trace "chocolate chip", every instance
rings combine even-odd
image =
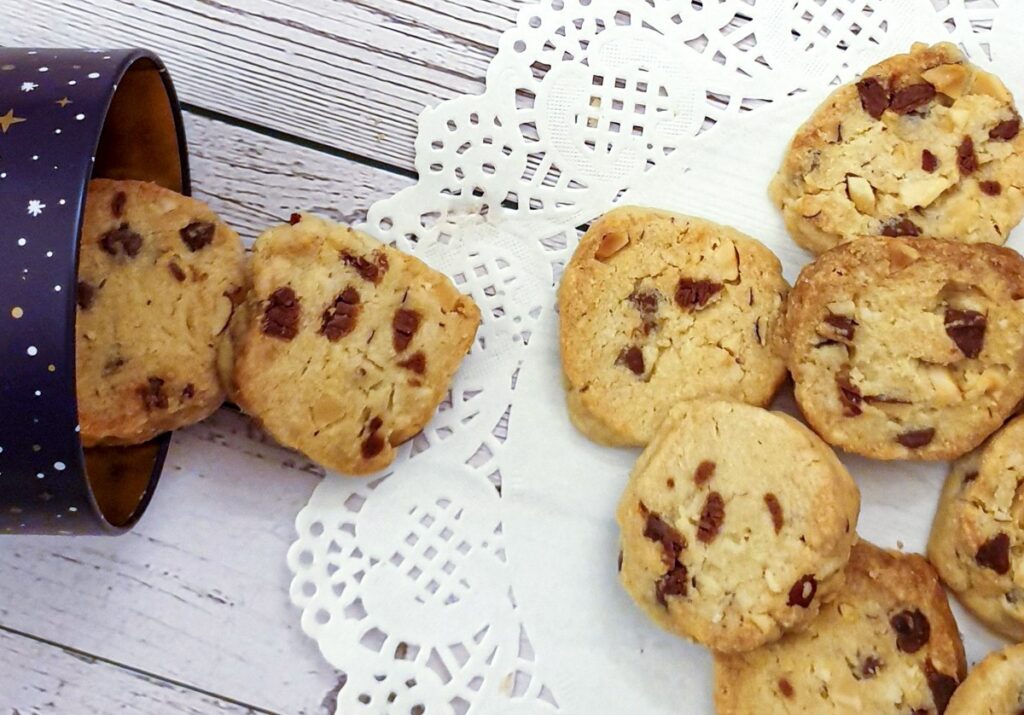
[[[1000,194],[1002,190],[1000,182],[996,181],[979,181],[979,189],[985,194],[989,196],[996,196]]]
[[[179,282],[183,282],[186,278],[186,275],[183,269],[175,262],[172,261],[168,263],[168,268],[173,277]]]
[[[930,625],[926,616],[919,609],[901,611],[890,618],[890,624],[897,635],[897,646],[900,651],[911,654],[917,652],[930,640]]]
[[[96,289],[90,284],[84,281],[78,281],[76,288],[76,299],[78,307],[83,310],[88,310],[92,305],[95,299]]]
[[[123,223],[117,228],[106,232],[100,239],[100,247],[107,253],[113,256],[123,253],[129,257],[134,257],[139,253],[143,240],[140,234],[132,230],[127,223]]]
[[[710,299],[724,288],[722,284],[704,280],[693,280],[686,278],[681,278],[676,286],[675,299],[676,303],[684,309],[694,311],[699,310],[706,306]]]
[[[636,375],[643,375],[645,371],[645,364],[642,351],[638,346],[630,346],[622,349],[616,359],[615,365],[624,366]]]
[[[922,159],[921,164],[924,171],[931,173],[937,169],[938,165],[938,159],[933,153],[926,149],[922,151]]]
[[[896,237],[905,236],[916,237],[920,235],[920,228],[906,217],[899,217],[890,219],[882,224],[881,235],[889,237]]]
[[[111,202],[111,211],[114,218],[121,218],[125,208],[127,200],[127,196],[125,192],[119,190],[114,196]]]
[[[335,299],[333,303],[323,312],[321,327],[319,333],[325,336],[329,341],[334,342],[349,334],[355,329],[361,308],[359,292],[354,288],[350,286],[342,291]]]
[[[1016,137],[1019,132],[1020,126],[1020,117],[1016,117],[1000,122],[989,131],[989,138],[997,140],[1008,141]]]
[[[700,463],[695,471],[694,480],[697,486],[702,486],[710,480],[714,474],[716,469],[716,462],[705,460]]]
[[[892,96],[889,107],[898,114],[907,114],[930,102],[936,96],[936,89],[930,84],[926,82],[911,85],[897,91]]]
[[[814,575],[805,575],[794,584],[789,591],[787,605],[791,607],[796,606],[803,608],[807,608],[812,602],[817,590],[818,585]]]
[[[244,301],[246,294],[246,290],[244,286],[239,286],[223,293],[224,296],[228,298],[232,305],[233,309],[238,306]]]
[[[724,500],[718,492],[711,492],[707,497],[699,518],[697,533],[698,540],[706,544],[712,542],[720,532],[725,515]]]
[[[375,416],[370,421],[365,429],[371,433],[378,431],[383,425],[383,421],[381,417]]]
[[[843,407],[843,415],[847,417],[855,417],[862,414],[861,404],[863,399],[861,391],[851,382],[848,371],[845,370],[836,375],[836,382],[840,401]]]
[[[927,682],[932,693],[933,699],[938,715],[942,715],[946,710],[955,690],[959,686],[956,678],[938,671],[930,659],[925,664],[924,669]]]
[[[420,351],[418,351],[407,359],[398,363],[399,366],[421,375],[425,373],[426,365],[426,357],[424,353]]]
[[[978,166],[978,161],[974,149],[973,141],[970,136],[965,136],[957,149],[957,164],[961,173],[966,175],[974,172]]]
[[[935,433],[935,428],[926,428],[922,429],[912,430],[900,434],[896,437],[896,441],[900,444],[910,449],[920,448],[927,445],[933,440]]]
[[[646,289],[642,290],[638,288],[629,296],[629,300],[640,313],[642,322],[642,331],[644,335],[648,335],[656,329],[657,325],[657,314],[661,297],[660,292],[654,289]]]
[[[782,508],[776,496],[772,493],[766,493],[764,496],[765,503],[770,513],[775,533],[779,534],[784,524],[784,516]]]
[[[1001,575],[1007,574],[1010,569],[1010,540],[1007,534],[1002,532],[983,543],[976,552],[975,560],[980,566],[990,569]]]
[[[655,591],[657,600],[662,606],[667,607],[666,596],[686,596],[688,589],[687,581],[688,575],[687,567],[682,564],[677,564],[666,573],[656,582]]]
[[[645,505],[641,504],[640,511],[647,514],[643,535],[647,539],[660,543],[662,547],[662,561],[666,566],[671,567],[676,563],[681,553],[687,546],[686,538],[658,515],[648,510]]]
[[[192,252],[198,251],[211,243],[215,233],[216,228],[214,224],[210,222],[193,221],[179,231],[182,240]]]
[[[154,409],[166,409],[169,403],[164,388],[165,380],[158,378],[150,377],[145,385],[139,387],[137,391],[147,412]]]
[[[885,110],[890,105],[890,97],[888,89],[876,77],[866,77],[856,84],[862,107],[873,119],[880,119]]]
[[[618,554],[617,567],[617,571],[621,573],[623,562],[623,552],[621,548]]]
[[[860,679],[872,679],[883,668],[883,662],[877,657],[873,655],[864,659],[860,666]]]
[[[962,484],[967,484],[972,482],[976,480],[980,473],[976,470],[973,470],[964,475],[962,482]]]
[[[392,322],[393,332],[393,345],[396,352],[402,352],[407,348],[418,329],[420,324],[421,316],[417,311],[401,308],[396,311]]]
[[[823,321],[833,329],[829,332],[834,334],[845,341],[852,341],[854,337],[856,328],[858,324],[855,320],[849,317],[835,314],[830,312]]]
[[[794,689],[790,682],[785,678],[780,678],[778,681],[778,686],[779,690],[784,697],[788,698],[792,698],[794,694]]]
[[[361,453],[364,459],[370,459],[378,455],[383,451],[385,444],[384,438],[379,432],[383,424],[383,419],[376,415],[364,428],[362,432],[368,435],[361,445]]]
[[[193,383],[187,383],[182,391],[182,400],[188,400],[193,398],[195,394],[195,387]]]
[[[956,344],[966,358],[977,358],[982,349],[987,324],[987,320],[984,314],[971,310],[961,310],[949,308],[945,313],[944,320],[945,330],[947,334]]]
[[[299,223],[302,219],[302,215],[299,213],[292,212],[289,218],[289,224],[294,226]]]
[[[297,336],[300,313],[300,303],[293,289],[287,286],[276,289],[269,297],[265,308],[261,328],[263,333],[270,336],[286,340],[290,340]]]
[[[383,276],[387,271],[389,265],[386,255],[382,252],[378,251],[374,251],[370,259],[355,255],[348,252],[341,252],[341,258],[345,264],[355,269],[364,280],[371,282],[375,284],[379,283]]]

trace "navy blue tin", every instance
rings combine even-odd
[[[180,109],[169,76],[158,57],[145,50],[69,50],[0,48],[0,533],[75,534],[120,534],[132,526],[146,508],[157,484],[171,435],[135,447],[83,449],[78,431],[75,373],[75,329],[78,246],[88,179],[95,177],[149,180],[185,194],[190,192],[187,151]]]

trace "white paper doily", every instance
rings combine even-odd
[[[558,356],[554,290],[560,271],[579,238],[578,228],[620,202],[660,206],[727,223],[764,241],[781,259],[790,282],[810,257],[791,242],[764,192],[791,134],[834,84],[917,41],[953,40],[1024,97],[1024,74],[1017,57],[1024,35],[1024,3],[986,0],[549,0],[524,7],[488,69],[486,94],[456,99],[422,112],[416,146],[417,185],[372,206],[364,229],[448,273],[480,305],[484,318],[478,339],[434,421],[404,449],[391,469],[367,481],[329,474],[297,518],[298,538],[288,553],[292,601],[302,609],[302,624],[328,661],[347,675],[335,712],[416,714],[711,713],[710,659],[702,650],[660,632],[640,615],[617,584],[614,507],[637,452],[596,447],[573,431],[566,416]],[[864,492],[860,532],[881,545],[923,550],[945,466],[845,459]],[[972,662],[998,643],[956,608]],[[1024,247],[1020,230],[1009,245]],[[785,394],[775,406],[793,408]]]

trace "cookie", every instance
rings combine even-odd
[[[808,623],[841,586],[841,575],[855,540],[860,498],[856,484],[825,443],[803,425],[786,415],[739,403],[719,401],[681,402],[668,416],[636,464],[617,510],[621,547],[620,581],[636,603],[659,627],[719,651],[746,651],[777,639],[785,632]]]
[[[954,463],[943,489],[932,529],[928,554],[944,582],[975,615],[996,631],[1017,641],[1024,641],[1024,416],[1014,419],[987,441],[982,447]]]
[[[396,447],[421,431],[436,410],[474,339],[481,316],[472,300],[458,292],[449,279],[424,263],[355,230],[309,214],[294,216],[292,224],[272,228],[260,236],[253,247],[252,266],[253,286],[246,302],[235,366],[233,396],[243,410],[255,417],[277,442],[302,452],[325,466],[349,475],[376,472],[393,462]]]
[[[797,132],[769,189],[795,242],[816,254],[861,235],[924,236],[970,243],[1002,244],[1024,213],[1024,137],[1019,133],[1020,119],[1011,94],[999,79],[969,63],[953,44],[943,43],[930,47],[916,43],[908,54],[894,56],[866,70],[859,81],[836,89]]]
[[[1024,259],[1011,250],[987,244],[973,246],[932,239],[872,237],[842,245],[826,253],[803,270],[791,294],[780,334],[780,352],[785,355],[795,383],[795,396],[809,423],[826,441],[845,450],[880,459],[953,459],[974,448],[1005,421],[1024,394]]]
[[[215,411],[225,398],[226,375],[222,372],[223,356],[231,350],[228,327],[235,303],[245,291],[244,251],[238,236],[203,203],[147,182],[94,180],[89,184],[79,255],[77,291],[76,350],[77,397],[82,441],[87,446],[143,443],[161,433],[199,421]]]
[[[629,207],[616,209],[594,222],[579,244],[562,277],[559,293],[561,355],[571,421],[589,438],[602,444],[640,446],[647,443],[670,408],[681,400],[712,396],[766,406],[786,376],[784,364],[769,346],[788,290],[778,259],[760,243],[728,227],[659,210]]]
[[[973,669],[957,690],[949,704],[946,715],[1020,715],[1024,710],[1024,642],[990,654]]]
[[[853,548],[842,589],[803,631],[789,634],[777,642],[750,653],[715,655],[715,704],[718,715],[861,713],[904,715],[941,715],[966,671],[966,659],[957,626],[934,570],[922,556],[884,551],[862,540]]]

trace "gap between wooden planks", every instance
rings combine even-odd
[[[124,702],[133,712],[221,712],[332,713],[340,675],[326,663],[299,627],[299,613],[288,601],[289,574],[283,559],[294,536],[293,517],[306,503],[322,472],[299,456],[271,444],[251,429],[245,417],[223,409],[209,421],[177,433],[154,504],[135,530],[121,538],[16,537],[0,543],[0,630],[0,647],[0,713],[102,713],[116,711]],[[187,118],[196,196],[208,201],[249,243],[259,231],[298,210],[313,210],[344,221],[360,221],[368,205],[411,184],[412,179],[191,114]],[[85,690],[95,694],[96,707],[83,707]],[[92,657],[103,662],[82,665]]]

